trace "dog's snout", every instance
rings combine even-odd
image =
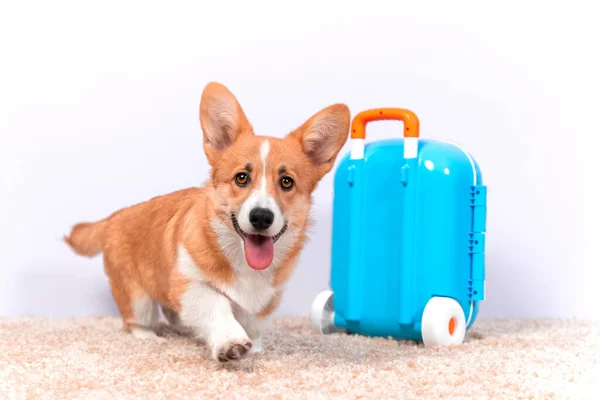
[[[273,224],[274,218],[274,213],[270,210],[266,208],[255,208],[249,213],[249,218],[250,222],[255,229],[260,230],[265,230],[269,228]]]

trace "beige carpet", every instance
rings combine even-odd
[[[307,398],[311,399],[356,398],[380,399],[385,398],[527,398],[538,399],[561,398],[599,398],[600,323],[545,321],[478,320],[466,343],[455,348],[427,349],[415,344],[353,336],[318,336],[311,333],[306,318],[276,319],[265,341],[265,354],[225,367],[209,361],[205,349],[188,339],[170,335],[165,343],[139,341],[121,332],[119,319],[111,318],[90,318],[59,320],[35,318],[0,319],[0,399],[46,398],[51,399],[167,399],[203,398],[219,399]]]

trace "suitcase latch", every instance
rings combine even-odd
[[[355,169],[356,169],[354,165],[352,165],[348,167],[347,176],[347,181],[350,186],[353,186],[354,182],[355,174]]]

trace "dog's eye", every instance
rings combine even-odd
[[[281,188],[286,191],[288,191],[292,189],[294,185],[294,182],[292,178],[286,176],[286,177],[281,178],[280,183]]]
[[[238,186],[243,187],[247,185],[249,181],[249,178],[247,174],[242,172],[240,173],[238,173],[235,178],[235,181]]]

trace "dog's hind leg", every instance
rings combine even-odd
[[[128,323],[130,330],[134,337],[141,339],[158,339],[157,331],[159,333],[159,317],[158,304],[152,297],[145,293],[140,293],[132,299],[132,304],[134,319],[133,321]]]
[[[111,291],[120,313],[123,320],[123,326],[125,331],[131,333],[134,337],[142,339],[158,339],[157,335],[159,319],[158,303],[138,285],[130,280],[114,275],[115,268],[106,268],[109,278]],[[108,264],[105,256],[105,266]]]
[[[182,324],[179,314],[167,306],[161,304],[161,309],[163,314],[169,323],[169,329],[175,333],[181,336],[190,337],[195,336],[194,331],[191,327],[187,327]]]

